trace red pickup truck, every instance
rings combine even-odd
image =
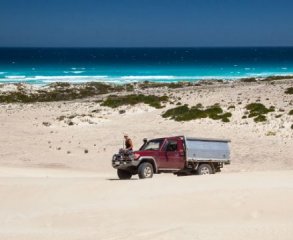
[[[230,164],[230,155],[229,144],[230,140],[220,139],[215,139],[199,138],[180,136],[175,136],[173,137],[166,137],[153,139],[148,141],[137,151],[129,152],[122,150],[112,158],[112,165],[117,171],[118,177],[121,179],[130,179],[133,175],[138,174],[139,178],[151,178],[154,173],[170,172],[179,175],[184,175],[197,173],[201,175],[206,174],[212,174],[220,171],[224,164]]]

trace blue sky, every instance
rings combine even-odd
[[[161,0],[0,0],[0,46],[49,47],[169,47],[177,46],[186,47],[213,46],[293,46],[293,0],[283,0]]]

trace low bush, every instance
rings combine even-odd
[[[276,132],[270,131],[269,131],[264,135],[269,136],[275,136],[276,134]]]
[[[290,87],[286,89],[285,93],[288,94],[293,94],[293,87]]]
[[[255,78],[243,78],[239,80],[242,82],[247,82],[245,83],[252,82],[257,82],[257,79]]]
[[[228,110],[231,109],[235,109],[235,106],[234,105],[230,105],[228,108]]]
[[[270,108],[266,108],[262,103],[251,103],[246,106],[246,108],[249,112],[249,117],[253,117],[275,111],[275,109],[272,105]]]
[[[138,84],[139,88],[143,89],[152,88],[159,88],[166,87],[172,89],[181,88],[189,86],[193,86],[193,84],[189,82],[181,82],[167,83],[153,82],[145,81],[145,82]]]
[[[101,105],[104,106],[114,108],[125,105],[135,105],[139,103],[142,103],[147,104],[155,108],[162,108],[164,107],[160,104],[162,103],[166,103],[168,101],[168,97],[166,96],[142,95],[144,94],[135,95],[137,94],[130,94],[132,95],[120,96],[109,96],[106,100],[105,99]]]
[[[162,115],[163,118],[168,118],[172,119],[176,121],[187,121],[204,118],[210,118],[214,120],[222,120],[223,122],[227,122],[231,121],[228,119],[233,115],[229,112],[225,112],[225,114],[222,109],[219,105],[213,105],[204,109],[202,109],[202,105],[198,105],[190,108],[186,105],[181,106],[173,108],[168,110],[164,113]]]
[[[7,92],[0,95],[0,102],[11,103],[19,102],[24,103],[42,102],[61,101],[65,101],[79,99],[112,92],[119,92],[125,90],[125,86],[111,85],[98,82],[91,82],[89,83],[72,85],[68,83],[54,83],[48,86],[48,88],[37,90],[32,93],[25,92],[25,90],[21,88],[18,88],[18,91],[12,92]]]
[[[274,112],[275,111],[275,107],[271,106],[270,108],[266,108],[262,103],[253,103],[246,105],[246,110],[248,110],[248,117],[250,118],[254,118],[254,121],[257,122],[265,122],[267,119],[265,115],[270,112]]]
[[[292,79],[293,77],[293,76],[289,76],[291,75],[287,76],[270,76],[263,79],[261,80],[264,81],[270,81],[281,80]]]
[[[266,116],[264,115],[259,115],[255,117],[254,120],[256,123],[261,122],[266,122],[267,120]]]

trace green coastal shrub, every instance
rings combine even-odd
[[[254,118],[254,120],[256,123],[261,122],[266,122],[267,120],[266,116],[264,115],[258,115],[258,116]]]
[[[291,75],[287,76],[270,76],[263,79],[261,80],[264,81],[270,81],[281,80],[292,79],[293,77],[293,76],[289,76]]]
[[[228,119],[233,115],[229,112],[223,112],[223,110],[220,106],[216,104],[206,108],[207,109],[203,109],[201,105],[197,105],[190,108],[189,107],[188,105],[185,105],[173,108],[168,110],[164,113],[162,115],[163,118],[168,118],[172,119],[176,121],[188,121],[198,119],[206,118],[210,118],[214,120],[222,120],[223,122],[227,122],[231,121]]]
[[[172,89],[181,88],[191,86],[193,86],[193,83],[189,82],[182,82],[168,83],[152,82],[146,81],[144,82],[139,84],[139,87],[142,89],[155,88],[159,88],[166,87]]]
[[[246,106],[246,110],[248,110],[248,117],[250,118],[254,118],[254,121],[257,122],[265,122],[267,119],[265,115],[270,112],[274,112],[276,107],[272,106],[270,108],[266,108],[262,103],[251,103],[247,105]]]
[[[285,93],[288,94],[293,94],[293,87],[290,87],[286,89]]]
[[[125,86],[125,90],[129,92],[135,91],[134,90],[134,86],[131,84],[126,84]]]
[[[262,103],[252,103],[247,105],[246,104],[246,108],[249,112],[249,116],[247,117],[254,117],[259,115],[266,114],[270,112],[272,112],[276,109],[272,106],[270,108],[266,108]]]
[[[235,105],[230,105],[228,108],[228,110],[231,109],[235,109]]]
[[[113,92],[120,92],[127,89],[123,86],[113,85],[97,82],[93,82],[82,84],[76,84],[72,85],[68,83],[57,83],[59,82],[48,85],[48,88],[38,90],[33,93],[28,93],[24,91],[25,90],[18,86],[18,91],[14,92],[8,92],[0,95],[0,102],[11,103],[19,102],[24,103],[42,102],[61,101],[65,101],[79,99],[108,93]]]
[[[247,82],[245,83],[253,82],[257,82],[257,79],[255,78],[243,78],[239,80],[242,82]]]
[[[276,132],[273,131],[269,131],[264,135],[269,136],[276,136]]]
[[[293,115],[293,109],[289,111],[288,115]]]
[[[139,103],[142,103],[147,104],[155,108],[162,108],[164,107],[160,104],[162,103],[166,103],[168,101],[168,97],[166,96],[142,95],[144,94],[135,95],[137,94],[133,94],[129,95],[121,96],[114,95],[110,95],[106,100],[102,101],[104,102],[100,105],[103,106],[114,108],[125,105],[135,105]]]

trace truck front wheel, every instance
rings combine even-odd
[[[199,166],[197,170],[197,174],[199,175],[203,175],[212,174],[213,172],[212,167],[208,164],[203,164],[199,165]]]
[[[126,179],[130,179],[132,176],[133,175],[129,172],[124,170],[118,169],[117,170],[117,174],[119,178],[120,179],[125,180]]]
[[[140,179],[148,178],[152,178],[153,174],[153,168],[152,164],[145,162],[146,163],[142,163],[139,167],[138,170],[138,174]]]

